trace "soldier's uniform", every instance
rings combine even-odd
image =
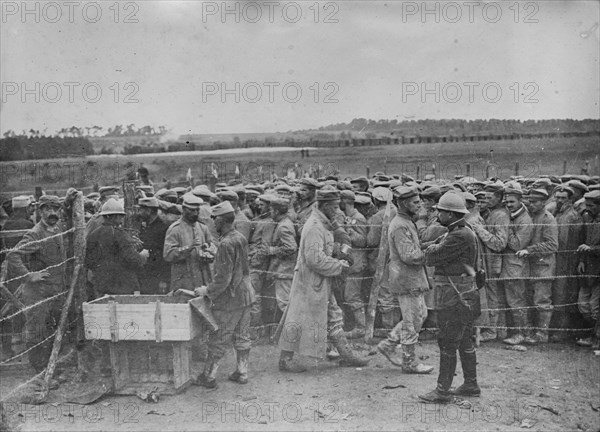
[[[484,246],[484,254],[488,278],[493,280],[488,280],[485,287],[488,307],[493,310],[489,310],[489,323],[490,327],[482,336],[482,340],[491,340],[496,339],[498,332],[496,328],[499,324],[505,324],[504,316],[505,312],[493,309],[502,309],[506,307],[506,296],[503,285],[494,279],[498,279],[500,275],[502,267],[502,252],[506,249],[508,238],[508,226],[510,222],[510,212],[500,203],[495,207],[487,210],[483,226],[475,224],[472,227]],[[494,192],[498,186],[490,185],[492,187],[487,189],[488,192]]]
[[[249,328],[251,317],[251,306],[255,299],[255,294],[249,279],[248,244],[244,236],[232,227],[220,236],[214,263],[214,279],[208,284],[206,295],[212,302],[211,310],[220,329],[210,333],[208,340],[208,356],[203,374],[199,379],[200,384],[209,387],[215,387],[216,372],[231,340],[235,349],[237,358],[237,370],[230,376],[230,380],[242,383],[247,382],[247,373],[248,359],[251,343]],[[234,212],[230,202],[223,202],[213,207],[213,216],[220,216]]]
[[[556,257],[556,276],[561,276],[554,280],[552,288],[552,302],[554,306],[553,319],[554,324],[550,326],[566,329],[571,327],[572,323],[572,317],[576,312],[576,308],[572,306],[561,306],[557,307],[557,305],[572,304],[577,302],[578,287],[577,279],[569,279],[568,276],[575,275],[578,261],[577,254],[574,252],[580,244],[584,243],[584,229],[582,216],[574,209],[572,202],[566,201],[554,215],[557,223],[558,231],[558,251]],[[556,335],[559,339],[565,337],[564,332],[561,332]]]
[[[276,225],[272,237],[271,242],[266,246],[267,254],[270,258],[267,277],[274,286],[275,295],[279,309],[283,312],[287,306],[289,299],[293,274],[297,256],[297,244],[295,238],[295,229],[291,220],[286,213],[280,219],[275,221]],[[277,207],[288,206],[288,200],[279,198],[274,198],[271,202],[271,207]]]
[[[141,291],[144,294],[165,294],[168,290],[162,292],[159,286],[160,282],[164,282],[167,286],[170,281],[170,265],[163,259],[163,251],[166,234],[169,226],[157,216],[150,223],[145,222],[142,227],[140,234],[140,240],[142,241],[144,249],[147,249],[149,253],[148,259],[141,272],[138,273]],[[156,204],[158,208],[157,200],[152,198],[140,199],[139,205],[152,207]]]
[[[86,256],[85,260],[87,268],[92,271],[92,282],[95,293],[100,296],[107,294],[132,294],[136,291],[141,291],[137,275],[147,260],[137,252],[136,247],[137,242],[127,230],[113,225],[108,220],[104,220],[102,224],[87,236],[86,244]],[[112,200],[108,200],[103,209],[105,209]],[[107,213],[103,210],[103,216]]]
[[[532,220],[523,204],[520,209],[515,212],[510,214],[510,221],[508,234],[507,246],[502,255],[502,265],[500,278],[505,279],[503,283],[505,290],[507,304],[509,308],[514,308],[509,311],[512,317],[514,327],[518,328],[514,333],[514,337],[509,339],[505,339],[506,343],[516,344],[521,342],[524,338],[524,330],[527,320],[527,315],[526,310],[527,304],[525,292],[525,281],[522,279],[529,274],[528,267],[528,261],[521,259],[514,254],[518,251],[524,249],[529,245],[533,234],[532,227]]]
[[[555,270],[555,254],[558,248],[558,230],[555,218],[547,210],[543,209],[537,213],[531,215],[533,226],[531,243],[524,249],[529,253],[528,257],[529,263],[529,275],[533,278],[541,278],[528,281],[527,286],[527,293],[532,305],[536,307],[537,315],[537,327],[548,329],[552,315],[552,280]],[[530,199],[545,199],[549,196],[546,191],[541,189],[534,189],[529,192]],[[536,342],[548,342],[548,330],[539,330],[535,332]],[[528,326],[535,326],[531,313],[528,318]]]
[[[171,264],[171,290],[183,289],[192,290],[197,287],[208,284],[211,279],[211,273],[208,259],[201,257],[201,245],[205,243],[211,243],[212,238],[206,225],[199,222],[191,224],[181,218],[169,227],[166,233],[163,251],[163,257],[165,261]],[[184,251],[193,244],[197,245],[190,255]]]
[[[59,225],[51,226],[40,220],[31,230],[27,232],[14,248],[18,249],[7,254],[8,269],[14,277],[22,277],[23,287],[21,300],[25,306],[33,305],[65,291],[66,287],[66,243],[63,236],[57,235],[64,231]],[[30,349],[28,356],[30,364],[37,372],[41,372],[46,366],[51,352],[51,341],[47,342],[37,346],[36,345],[50,336],[57,327],[64,301],[64,295],[41,304],[25,312],[25,339],[27,348]],[[59,197],[46,195],[39,198],[39,208],[47,205],[60,208]],[[32,272],[37,272],[52,266],[57,266],[47,270],[50,274],[44,280],[33,282],[28,274]]]

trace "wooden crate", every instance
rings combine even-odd
[[[110,342],[110,352],[113,382],[113,393],[121,395],[132,395],[138,392],[149,392],[156,388],[159,393],[168,395],[175,394],[183,390],[197,378],[197,374],[193,373],[191,365],[191,342],[168,342],[123,341],[115,343]]]
[[[83,312],[86,339],[109,340],[113,342],[126,341],[190,341],[201,333],[202,321],[193,314],[191,308],[184,298],[160,295],[113,295],[100,298],[91,302],[84,302],[82,306]]]

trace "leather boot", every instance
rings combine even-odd
[[[197,385],[212,389],[217,388],[216,377],[219,364],[221,360],[215,360],[209,353],[205,366],[203,373],[199,376],[195,383]]]
[[[351,331],[345,333],[346,339],[356,339],[361,338],[365,336],[366,322],[366,318],[364,308],[361,308],[353,311],[355,326]]]
[[[526,324],[526,316],[520,310],[515,310],[513,313],[513,322],[515,327],[518,327],[513,336],[509,338],[503,340],[503,343],[510,345],[518,345],[524,342],[525,338],[524,331]]]
[[[305,367],[300,364],[293,361],[293,357],[294,353],[293,351],[286,351],[282,350],[280,354],[279,365],[279,370],[283,372],[294,373],[301,373],[307,370]]]
[[[393,340],[388,337],[380,342],[377,346],[378,351],[382,354],[395,366],[402,367],[402,358],[397,351],[397,347],[400,345],[401,346],[398,342]]]
[[[246,350],[236,350],[237,369],[233,373],[229,375],[228,380],[236,382],[240,384],[248,384],[248,365],[249,355],[250,349]]]
[[[546,330],[536,330],[536,339],[538,343],[548,343],[549,337],[549,331],[547,330],[549,327],[553,312],[552,310],[539,310],[538,313],[538,323],[537,327],[545,329]]]
[[[402,346],[402,372],[410,374],[428,374],[432,372],[434,368],[430,366],[419,363],[416,361],[415,346],[417,344],[406,344]]]
[[[448,393],[452,383],[456,369],[457,360],[456,355],[445,350],[441,350],[440,355],[440,368],[437,383],[437,389],[442,393]]]
[[[476,364],[476,353],[474,349],[472,352],[460,352],[460,358],[463,371],[464,383],[456,389],[449,392],[454,395],[467,396],[480,396],[481,391],[477,383]]]
[[[338,350],[340,354],[341,358],[339,362],[340,366],[353,367],[362,367],[367,365],[369,361],[366,359],[362,359],[358,357],[354,354],[350,345],[343,331],[341,330],[330,336],[330,337],[333,344]]]

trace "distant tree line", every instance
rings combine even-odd
[[[57,136],[51,137],[46,136],[40,137],[16,136],[7,137],[0,140],[0,161],[8,161],[38,159],[44,159],[71,156],[81,156],[95,154],[91,143],[87,138],[79,137],[59,137]]]
[[[428,135],[447,135],[458,136],[485,133],[499,134],[516,133],[530,134],[560,132],[591,132],[600,130],[600,120],[596,119],[575,120],[571,119],[529,120],[524,121],[518,120],[503,120],[497,119],[475,120],[454,119],[430,120],[376,120],[361,118],[355,118],[349,123],[341,123],[320,127],[318,131],[351,131],[347,135],[353,132],[390,133],[407,136]],[[342,140],[351,136],[339,136]]]
[[[118,125],[108,128],[103,134],[104,128],[98,125],[81,127],[73,126],[66,128],[62,128],[56,132],[53,136],[60,137],[117,137],[140,136],[161,136],[168,132],[166,126],[159,126],[155,128],[149,125],[138,128],[133,123],[126,126],[122,125]],[[53,135],[47,135],[47,130],[42,131],[31,129],[29,131],[24,130],[19,134],[12,130],[7,131],[2,135],[6,138],[21,136],[32,138],[48,137]]]

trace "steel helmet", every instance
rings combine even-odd
[[[456,192],[449,191],[444,194],[440,199],[436,207],[438,210],[442,210],[465,214],[471,213],[466,209],[464,198]]]
[[[109,198],[103,205],[100,214],[101,216],[110,215],[125,215],[124,206],[122,202],[112,198]]]

